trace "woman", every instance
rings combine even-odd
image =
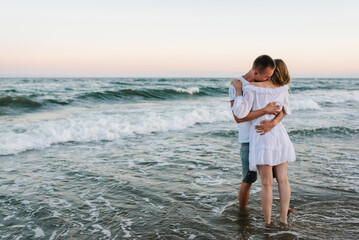
[[[280,214],[279,221],[284,224],[287,224],[287,215],[289,207],[290,197],[290,187],[287,175],[287,170],[288,162],[295,161],[295,155],[293,146],[285,129],[282,123],[278,124],[269,132],[265,134],[261,134],[255,130],[255,126],[260,124],[261,121],[274,119],[275,115],[271,114],[267,114],[252,121],[249,137],[250,143],[250,152],[249,156],[250,170],[254,171],[258,170],[261,178],[262,188],[261,198],[264,217],[266,224],[271,224],[271,211],[273,199],[273,177],[272,168],[274,167],[280,195]],[[249,111],[254,111],[262,108],[271,102],[275,102],[281,106],[286,114],[290,114],[289,103],[289,89],[287,85],[290,81],[290,76],[286,65],[281,59],[275,59],[276,67],[274,72],[270,80],[262,82],[255,82],[243,88],[243,97],[240,97],[235,100],[233,109],[241,109],[235,113],[239,119],[248,115]],[[242,95],[241,83],[239,80],[236,84],[237,95]]]

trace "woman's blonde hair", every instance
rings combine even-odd
[[[275,85],[282,86],[290,83],[290,77],[288,69],[286,65],[283,60],[279,59],[275,59],[274,62],[275,60],[276,67],[274,72],[271,78],[271,80]]]

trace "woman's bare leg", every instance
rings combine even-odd
[[[287,214],[288,212],[291,195],[290,185],[289,182],[287,174],[287,170],[288,162],[286,162],[276,166],[274,168],[278,184],[278,188],[280,197],[280,214],[279,221],[285,224],[287,224]]]
[[[272,166],[264,165],[257,165],[261,179],[262,189],[261,195],[262,207],[265,221],[266,225],[271,223],[271,214],[273,198],[273,181]]]

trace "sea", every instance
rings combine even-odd
[[[261,184],[259,179],[251,188],[248,210],[238,211],[238,192],[241,182],[241,163],[237,127],[230,109],[228,94],[229,78],[0,78],[0,239],[223,239],[359,239],[359,79],[325,78],[293,78],[290,87],[290,105],[293,113],[282,120],[295,147],[296,161],[288,165],[288,175],[291,186],[291,199],[290,206],[295,212],[288,215],[289,226],[283,226],[278,223],[279,211],[279,197],[276,181],[273,188],[274,196],[272,215],[273,225],[265,226],[261,205]]]

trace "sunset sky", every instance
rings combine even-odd
[[[359,77],[359,0],[328,0],[274,1],[210,0],[102,0],[51,0],[2,0],[0,4],[0,77],[232,77],[249,70],[255,57],[264,53],[276,58],[282,58],[287,64],[293,77]]]

